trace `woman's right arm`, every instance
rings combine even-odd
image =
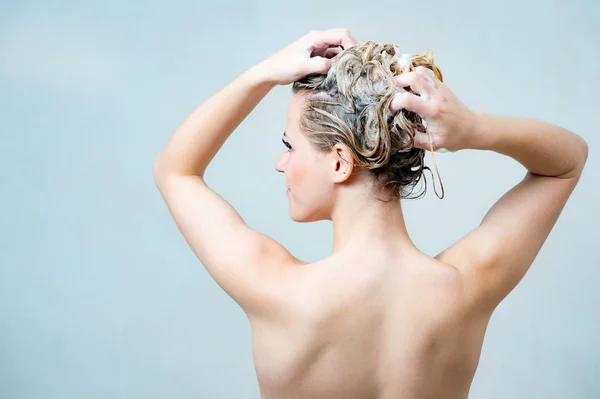
[[[479,226],[435,257],[443,262],[454,265],[462,275],[465,291],[474,309],[488,313],[515,287],[530,267],[557,220],[580,177],[588,155],[588,144],[579,136],[567,130],[551,124],[533,119],[496,116],[481,112],[475,112],[466,107],[454,93],[427,68],[418,65],[414,71],[401,74],[395,78],[397,84],[402,87],[410,86],[419,96],[406,91],[395,95],[390,104],[390,109],[394,111],[405,109],[416,113],[427,122],[427,133],[418,133],[415,137],[415,147],[427,149],[445,148],[452,152],[464,149],[477,149],[494,151],[512,157],[528,169],[525,177],[498,200],[484,216]]]
[[[477,311],[490,312],[510,293],[527,272],[555,224],[580,177],[587,158],[588,144],[579,136],[567,130],[548,123],[531,119],[497,116],[476,112],[479,129],[472,135],[466,148],[490,150],[512,157],[528,169],[523,179],[500,198],[485,215],[479,226],[437,256],[439,260],[455,265],[462,275],[470,302]]]
[[[478,128],[472,139],[466,144],[470,149],[489,150],[506,155],[516,160],[532,173],[538,175],[558,177],[571,177],[580,173],[587,159],[588,147],[583,138],[572,132],[560,127],[543,121],[526,118],[498,116],[482,112],[475,112]]]

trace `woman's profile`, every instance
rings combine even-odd
[[[180,125],[153,165],[156,184],[183,236],[213,278],[243,308],[251,324],[255,368],[262,398],[341,398],[348,399],[467,398],[477,366],[487,325],[495,308],[521,280],[538,253],[579,180],[587,158],[588,146],[580,136],[557,126],[533,119],[497,116],[468,109],[447,87],[430,51],[419,54],[402,54],[398,46],[370,41],[357,42],[346,28],[311,32],[248,70],[196,109]],[[274,168],[285,176],[290,217],[297,222],[332,220],[334,229],[333,254],[313,264],[299,260],[275,240],[248,227],[238,213],[203,181],[206,168],[226,139],[274,86],[292,84],[293,96],[289,104],[283,142],[285,147]],[[477,227],[434,258],[419,251],[410,238],[404,222],[401,200],[423,195],[416,190],[425,175],[424,153],[443,150],[454,152],[466,149],[494,151],[513,158],[526,168],[526,176],[496,202]]]

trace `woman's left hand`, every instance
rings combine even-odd
[[[314,73],[326,74],[332,64],[332,57],[342,51],[357,44],[349,29],[333,29],[324,31],[312,31],[269,57],[259,64],[270,81],[279,85],[287,85],[307,75]],[[337,47],[341,46],[342,50]]]

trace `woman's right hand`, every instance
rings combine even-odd
[[[431,70],[423,66],[417,66],[413,72],[402,73],[394,78],[397,85],[401,87],[410,87],[417,95],[407,92],[396,94],[389,106],[394,113],[402,109],[414,112],[422,118],[427,129],[425,133],[417,132],[415,136],[415,147],[433,151],[444,150],[452,152],[468,148],[478,133],[476,114],[464,105],[445,84],[438,79]]]

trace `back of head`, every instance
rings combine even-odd
[[[439,80],[443,82],[441,71],[434,65],[432,51],[419,54],[401,54],[397,46],[392,44],[382,44],[372,41],[364,41],[336,55],[327,74],[311,74],[295,82],[292,87],[294,94],[307,94],[306,107],[301,117],[300,128],[310,141],[318,150],[329,151],[337,143],[344,144],[351,152],[355,166],[368,171],[374,176],[377,186],[392,198],[418,198],[425,194],[426,188],[420,193],[411,196],[425,169],[432,170],[423,164],[425,150],[414,147],[415,131],[425,132],[421,118],[417,114],[403,109],[399,112],[392,112],[389,107],[394,95],[406,90],[395,84],[393,77],[413,70],[418,66],[423,66],[433,71]]]

